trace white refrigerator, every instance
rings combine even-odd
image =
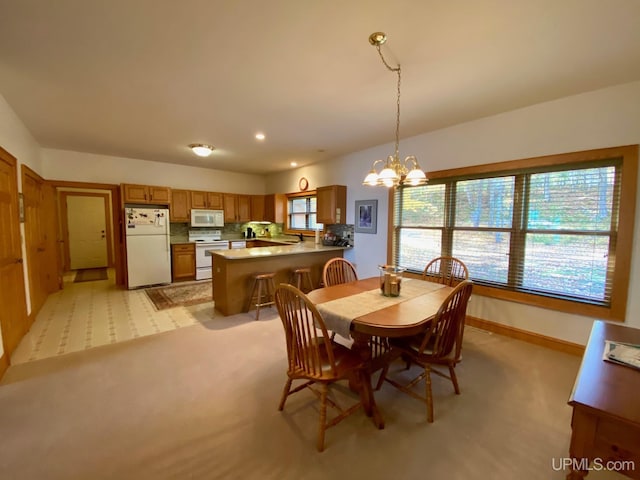
[[[169,215],[168,209],[141,208],[133,208],[125,207],[126,246],[128,281],[128,289],[147,285],[164,284],[171,283],[171,259],[170,248]]]

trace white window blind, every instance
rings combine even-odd
[[[606,306],[610,304],[611,298],[620,199],[621,159],[610,159],[596,162],[501,172],[490,176],[458,177],[433,181],[424,186],[397,188],[395,195],[393,262],[419,274],[428,261],[440,255],[452,255],[462,260],[468,267],[471,279],[477,283],[498,288]]]

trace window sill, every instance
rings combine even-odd
[[[616,321],[624,321],[625,311],[617,312],[614,308],[594,305],[568,300],[554,298],[538,295],[495,288],[484,285],[474,284],[472,293],[476,295],[543,308],[561,312],[607,320]],[[405,277],[420,279],[421,275],[410,273],[405,273]]]

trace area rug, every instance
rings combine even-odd
[[[82,269],[77,271],[75,276],[74,283],[93,281],[102,280],[108,280],[107,267],[99,267],[101,268],[96,268]]]
[[[183,284],[177,284],[161,287],[145,289],[145,292],[157,310],[162,310],[182,306],[194,305],[212,301],[212,285],[210,281]]]

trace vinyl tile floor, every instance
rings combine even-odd
[[[115,287],[115,271],[109,268],[107,280],[103,280],[74,283],[75,271],[65,275],[63,289],[50,295],[37,316],[30,330],[12,354],[11,363],[18,364],[96,347],[172,330],[210,320],[214,316],[213,302],[186,307],[177,307],[160,311],[156,311],[143,289],[129,290]]]

